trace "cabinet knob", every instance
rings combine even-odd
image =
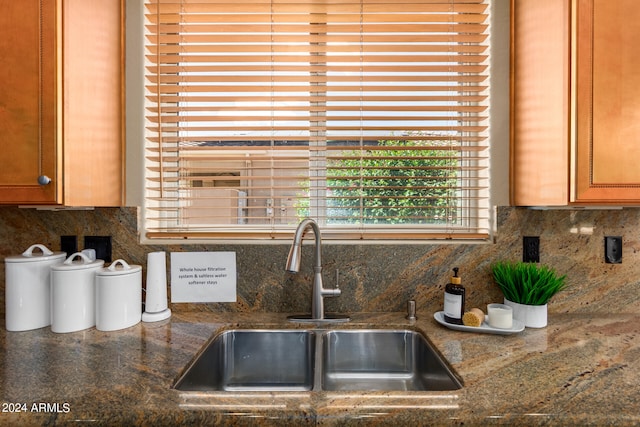
[[[50,183],[51,181],[51,180],[48,176],[44,175],[40,175],[38,178],[38,184],[42,185],[46,185]]]

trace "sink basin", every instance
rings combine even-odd
[[[414,391],[435,391],[460,389],[462,385],[445,361],[421,333],[407,329],[319,329],[238,329],[225,331],[214,336],[194,360],[186,368],[172,388],[183,391]]]
[[[204,350],[190,365],[173,387],[179,390],[192,391],[224,390],[229,391],[296,391],[312,389],[314,376],[315,333],[307,330],[229,330],[217,335],[206,345]]]
[[[410,330],[333,330],[323,335],[322,354],[322,388],[326,390],[395,390],[418,391],[453,390],[461,388],[461,384],[429,342],[420,333]]]

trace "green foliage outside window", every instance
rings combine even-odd
[[[328,160],[326,175],[327,198],[326,202],[327,222],[334,224],[354,224],[363,222],[371,224],[438,224],[455,222],[457,213],[457,193],[459,186],[457,151],[450,148],[450,142],[443,142],[440,149],[435,142],[387,140],[381,142],[365,151],[356,150],[343,152],[338,160]],[[298,215],[302,217],[309,215],[309,197],[301,197],[298,206]],[[306,181],[305,192],[308,196],[309,185]],[[424,144],[426,149],[415,149]]]

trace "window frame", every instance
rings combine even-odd
[[[490,215],[488,219],[491,224],[489,228],[489,236],[469,239],[459,239],[455,236],[440,236],[443,240],[429,236],[419,239],[414,239],[411,233],[393,233],[389,235],[380,234],[373,240],[362,240],[357,237],[353,239],[341,239],[331,240],[333,243],[422,243],[463,242],[472,243],[492,241],[495,226],[494,211],[491,207],[497,205],[491,201],[505,199],[508,194],[508,180],[503,179],[508,176],[508,169],[502,168],[500,173],[496,173],[495,167],[489,167],[490,178],[492,183],[489,206]],[[492,89],[490,97],[500,99],[503,108],[507,99],[505,95],[504,75],[508,75],[508,64],[495,55],[497,44],[493,39],[499,40],[504,53],[504,46],[508,45],[508,37],[504,37],[508,30],[508,20],[505,25],[505,19],[508,19],[509,10],[503,6],[508,6],[508,0],[495,0],[490,2],[491,14],[491,26],[495,27],[495,20],[500,21],[501,31],[497,32],[494,27],[491,32],[492,44],[492,56],[490,77]],[[274,235],[263,238],[258,238],[250,233],[217,233],[215,239],[210,236],[195,235],[168,235],[164,238],[147,238],[145,234],[144,203],[136,203],[141,206],[142,214],[140,239],[144,243],[175,243],[177,239],[206,243],[217,242],[240,243],[280,243],[279,238],[287,239],[293,234],[293,229],[278,232]],[[507,145],[508,139],[504,138],[505,128],[498,129],[490,124],[489,129],[492,151],[492,165],[497,163],[506,164],[508,154]],[[499,155],[494,156],[494,140],[499,140],[502,147]],[[138,15],[143,13],[143,7],[139,6],[136,11]],[[139,74],[136,81],[140,81],[140,75],[143,67],[138,67]],[[496,175],[500,177],[498,185],[494,185]],[[144,193],[138,195],[138,200],[144,200]],[[501,134],[502,138],[494,138],[494,134]],[[496,109],[496,104],[493,100],[492,111]],[[497,91],[501,92],[497,98],[493,93]],[[496,122],[494,118],[490,117],[490,123]],[[495,84],[499,79],[503,84]],[[129,25],[135,21],[128,20]],[[137,112],[141,111],[139,103]],[[501,12],[496,16],[496,10]],[[144,37],[140,35],[139,42]],[[140,136],[140,127],[137,132]],[[497,121],[503,122],[504,118]],[[128,197],[133,193],[128,192]],[[140,157],[140,150],[137,157]],[[500,3],[500,7],[495,5]]]

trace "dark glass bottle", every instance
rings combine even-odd
[[[462,319],[465,307],[465,289],[461,284],[461,279],[458,275],[459,270],[457,267],[453,269],[454,275],[451,279],[450,283],[446,285],[445,289],[444,304],[444,318],[446,322],[456,324],[462,324]]]

